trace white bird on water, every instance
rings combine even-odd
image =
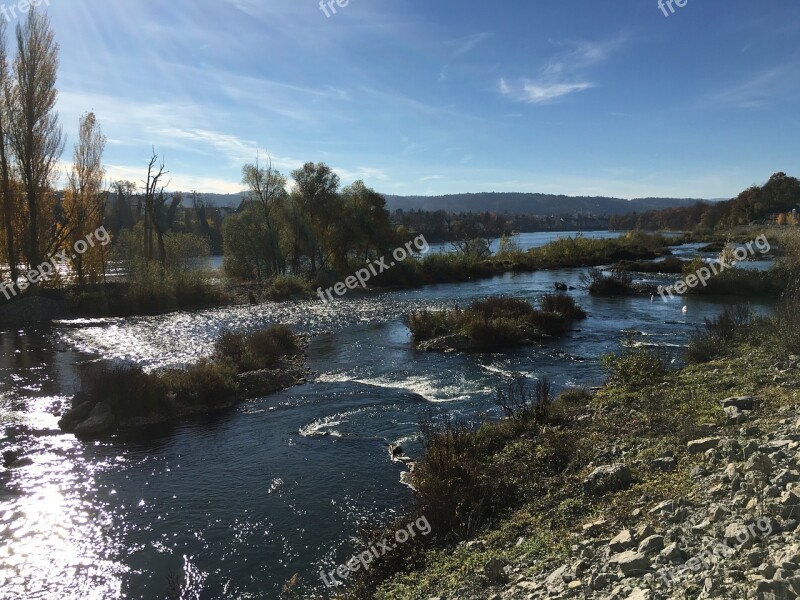
[[[684,306],[682,309],[682,311],[684,314],[688,313],[688,306]]]

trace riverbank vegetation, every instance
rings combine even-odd
[[[228,408],[242,398],[274,392],[298,383],[305,375],[303,360],[304,341],[285,326],[273,326],[263,330],[247,334],[229,332],[220,336],[216,343],[213,356],[184,367],[148,372],[135,365],[102,363],[89,365],[81,375],[81,390],[74,398],[72,407],[58,423],[63,430],[89,437],[105,434],[117,428],[139,427],[165,422],[192,414]]]
[[[736,261],[733,255],[736,246],[728,235],[726,242],[713,248],[720,248],[716,268],[717,274],[709,277],[705,284],[688,289],[687,294],[732,298],[741,301],[748,299],[779,299],[792,287],[792,283],[800,276],[800,228],[771,228],[751,228],[745,236],[750,242],[760,235],[770,243],[768,253],[774,261],[768,270],[755,270],[739,264],[741,268],[719,267],[719,262],[723,261],[730,266]],[[710,266],[698,258],[684,264],[683,271],[684,278]]]
[[[788,369],[797,368],[800,334],[800,306],[795,296],[787,297],[774,317],[754,319],[737,312],[727,313],[709,327],[719,344],[709,362],[673,369],[653,350],[631,347],[607,362],[610,379],[595,395],[571,389],[552,401],[546,385],[512,382],[510,388],[498,390],[497,399],[507,419],[472,423],[443,414],[423,422],[425,449],[412,475],[417,492],[410,514],[427,516],[435,535],[414,539],[400,551],[376,561],[368,573],[359,573],[347,592],[364,599],[399,600],[450,594],[477,595],[509,580],[504,565],[513,567],[514,577],[525,575],[531,579],[562,564],[575,540],[590,531],[608,539],[629,523],[639,522],[644,508],[675,497],[693,497],[697,480],[693,474],[702,458],[688,442],[711,435],[737,431],[740,423],[723,410],[721,400],[734,395],[759,397],[757,412],[763,426],[777,422],[783,409],[800,401],[800,393]],[[624,469],[625,476],[605,483],[594,477],[599,466]]]
[[[682,274],[687,261],[669,255],[666,259],[654,261],[640,260],[622,260],[612,266],[615,271],[620,271],[644,273]]]
[[[593,239],[581,237],[559,239],[544,246],[529,251],[530,259],[535,267],[543,269],[551,269],[577,267],[592,267],[611,264],[624,260],[644,260],[655,259],[669,254],[670,240],[659,234],[646,233],[642,231],[633,231],[616,238],[604,239]]]
[[[600,269],[594,268],[584,273],[580,276],[581,285],[585,289],[592,295],[597,296],[627,296],[636,294],[638,289],[633,286],[633,278],[629,273],[616,271],[606,272]]]
[[[467,309],[456,308],[440,312],[426,311],[410,314],[408,324],[415,341],[421,348],[429,350],[444,350],[448,349],[486,351],[529,344],[535,339],[564,333],[576,320],[585,319],[587,314],[575,304],[574,299],[565,294],[553,294],[542,297],[539,310],[529,302],[521,299],[495,297],[473,302]]]

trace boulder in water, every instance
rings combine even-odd
[[[107,433],[113,426],[115,422],[115,417],[110,407],[106,403],[100,402],[93,407],[87,418],[76,425],[74,429],[75,435],[81,437],[92,437],[101,435]]]

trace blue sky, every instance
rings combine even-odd
[[[269,153],[277,167],[287,173],[307,161],[325,161],[337,170],[346,184],[359,178],[385,194],[429,194],[487,191],[527,191],[576,195],[728,197],[780,170],[800,175],[800,3],[792,0],[691,1],[666,18],[654,0],[517,0],[501,2],[469,2],[449,0],[354,0],[327,18],[316,0],[50,0],[49,10],[61,49],[59,110],[68,140],[65,160],[69,160],[80,113],[94,109],[109,140],[105,157],[110,178],[142,179],[152,145],[165,158],[173,189],[238,192],[242,164]]]

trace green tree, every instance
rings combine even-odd
[[[340,179],[329,166],[323,163],[314,163],[308,162],[300,169],[293,171],[292,176],[296,184],[293,198],[306,225],[298,234],[305,237],[305,244],[311,264],[311,270],[316,273],[318,268],[326,269],[331,239],[337,226],[340,203],[339,191]]]
[[[223,268],[227,275],[240,279],[264,281],[272,271],[269,258],[270,252],[270,243],[266,226],[263,215],[254,203],[245,203],[237,214],[229,217],[223,222],[223,243],[224,253]]]

